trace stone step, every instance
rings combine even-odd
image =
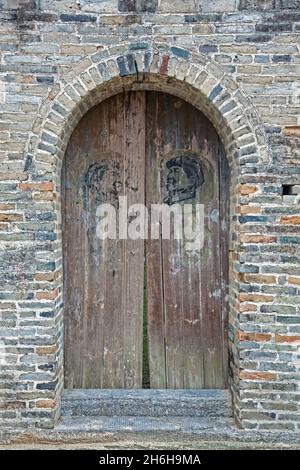
[[[203,435],[225,436],[235,433],[237,430],[231,418],[216,418],[166,417],[122,416],[115,417],[98,416],[63,416],[60,422],[55,429],[55,433],[104,433],[108,432],[117,433],[142,433],[157,432],[182,433],[200,433]]]
[[[202,417],[229,417],[232,415],[230,398],[228,390],[162,390],[154,389],[148,390],[144,389],[140,390],[129,389],[125,390],[91,390],[76,389],[72,390],[65,390],[62,399],[62,416],[94,416],[119,417],[123,416],[154,417],[165,417],[169,416],[180,417],[193,417],[197,418]]]
[[[159,417],[123,416],[116,417],[92,416],[62,416],[54,429],[32,429],[21,432],[17,429],[4,433],[0,433],[0,450],[11,448],[20,450],[29,449],[81,449],[114,450],[137,449],[142,450],[164,449],[185,450],[240,449],[265,449],[299,449],[300,437],[299,432],[289,431],[244,430],[237,427],[232,418],[216,417],[199,418],[191,417]]]

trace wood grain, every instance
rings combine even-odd
[[[197,190],[194,197],[189,198],[189,190],[179,196],[180,204],[191,203],[203,203],[205,207],[205,241],[203,249],[197,254],[188,254],[181,240],[152,240],[147,242],[148,292],[148,327],[149,335],[151,388],[225,388],[227,384],[227,352],[226,337],[227,312],[225,302],[227,279],[227,264],[220,259],[226,257],[229,249],[225,225],[221,234],[221,220],[226,218],[227,208],[221,205],[226,204],[228,177],[225,166],[226,161],[221,143],[213,127],[203,115],[190,105],[175,97],[161,93],[148,92],[146,118],[147,125],[146,148],[147,161],[146,165],[147,185],[146,198],[148,206],[166,201],[166,188],[170,170],[165,166],[175,157],[181,165],[185,158],[191,157],[199,160],[202,166],[204,181]],[[187,187],[190,183],[184,180],[185,176],[183,171],[178,186]],[[222,183],[223,194],[220,193],[220,170],[224,171]],[[219,164],[222,158],[223,167]]]
[[[62,180],[65,330],[65,387],[70,388],[142,388],[144,266],[146,266],[149,352],[150,388],[227,388],[227,335],[229,171],[223,147],[213,127],[205,116],[189,104],[173,96],[156,92],[125,92],[109,99],[90,110],[79,123],[70,140],[63,165]],[[169,206],[202,203],[205,208],[204,247],[196,252],[188,252],[183,240],[163,240],[160,223],[158,239],[141,240],[121,239],[100,241],[96,235],[96,208],[102,202],[110,202],[117,210],[119,195],[128,197],[128,205],[145,203],[150,211],[152,204],[165,202]]]
[[[89,111],[80,122],[70,140],[66,154],[63,171],[63,226],[65,330],[65,387],[70,388],[112,388],[141,387],[142,379],[142,317],[144,248],[143,241],[132,242],[120,239],[100,241],[97,237],[95,213],[98,203],[106,202],[118,207],[118,196],[127,195],[130,203],[144,201],[144,150],[145,146],[144,129],[144,93],[124,93],[109,99]],[[90,173],[90,180],[88,186],[86,180]]]

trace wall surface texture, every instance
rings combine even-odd
[[[300,167],[299,162],[300,116],[300,0],[35,0],[0,0],[0,310],[0,418],[3,426],[25,428],[29,426],[52,428],[59,416],[60,393],[63,387],[63,330],[61,229],[60,222],[60,169],[67,142],[76,124],[89,108],[124,88],[164,90],[186,99],[207,115],[214,125],[224,143],[231,169],[230,313],[229,326],[231,385],[236,420],[242,427],[263,430],[300,431],[299,397],[300,291]]]

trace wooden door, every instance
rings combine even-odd
[[[225,388],[227,384],[227,338],[226,303],[228,240],[227,234],[228,174],[224,151],[216,132],[208,120],[197,110],[187,103],[171,95],[149,92],[147,97],[146,178],[146,198],[148,207],[155,203],[167,202],[171,209],[174,204],[204,204],[204,245],[201,250],[187,251],[182,240],[147,240],[148,325],[149,339],[150,382],[151,388]]]
[[[102,203],[110,203],[117,209],[119,196],[127,195],[129,204],[144,202],[145,148],[145,93],[121,93],[89,111],[82,119],[71,137],[66,153],[63,170],[63,225],[65,336],[65,388],[130,388],[142,386],[142,325],[143,303],[144,240],[133,241],[120,239],[99,241],[96,232],[96,207]]]
[[[223,148],[213,127],[199,111],[176,97],[156,92],[127,92],[108,99],[88,112],[80,122],[70,140],[64,161],[62,179],[65,330],[65,387],[70,388],[142,388],[143,346],[143,306],[147,305],[147,319],[149,346],[150,383],[151,388],[224,388],[227,384],[226,304],[228,239],[227,232],[228,171]],[[171,208],[174,204],[203,203],[205,208],[205,237],[203,249],[193,254],[186,252],[184,242],[176,240],[126,240],[122,239],[99,241],[96,235],[96,208],[101,202],[111,203],[118,211],[118,196],[128,196],[128,205],[135,203],[146,204],[149,210],[152,204],[165,203]],[[144,290],[144,273],[147,285]]]

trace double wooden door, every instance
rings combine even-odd
[[[216,132],[208,119],[191,105],[176,97],[164,93],[137,91],[115,95],[90,110],[81,120],[70,139],[62,169],[62,206],[63,228],[65,355],[65,388],[142,388],[146,353],[148,362],[150,388],[225,388],[227,384],[227,317],[228,193],[228,170],[224,151]],[[204,247],[188,251],[183,240],[166,239],[161,236],[162,224],[160,220],[158,238],[134,239],[118,235],[115,239],[100,240],[97,234],[97,207],[104,203],[112,204],[117,215],[120,208],[120,196],[127,196],[127,205],[144,204],[150,210],[153,204],[164,204],[172,209],[175,204],[204,204]]]

